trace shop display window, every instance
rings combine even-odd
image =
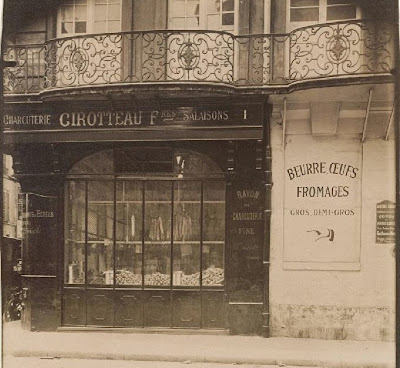
[[[114,196],[114,183],[111,181],[88,181],[88,188],[87,225],[87,283],[92,284],[113,284],[113,240]]]
[[[200,287],[200,230],[201,224],[200,220],[201,212],[201,182],[196,182],[190,181],[188,182],[176,182],[174,186],[174,224],[173,228],[174,244],[173,250],[174,254],[173,273],[173,286],[187,286]]]
[[[215,182],[208,182],[204,183],[203,194],[203,236],[202,259],[202,282],[204,286],[220,286],[224,285],[224,275],[225,223],[225,183],[217,181]]]
[[[145,251],[144,258],[144,280],[145,286],[170,286],[171,239],[171,230],[172,182],[166,181],[151,181],[145,183],[145,208],[144,213],[145,217],[144,228],[144,247]]]
[[[66,261],[64,279],[66,284],[85,284],[85,233],[86,213],[85,208],[86,182],[82,181],[72,181],[68,183],[66,202],[70,203],[65,213],[66,222],[65,245],[65,253],[64,257]]]
[[[127,285],[138,286],[142,285],[142,226],[143,204],[143,187],[141,182],[135,181],[118,181],[116,184],[116,195],[117,199],[116,208],[116,236],[115,259],[116,285]]]
[[[215,164],[194,153],[185,151],[174,154],[171,174],[159,177],[105,176],[93,178],[71,179],[66,185],[66,214],[64,268],[66,285],[82,285],[125,288],[183,288],[200,289],[206,287],[224,287],[225,214],[225,183],[221,177]],[[77,166],[80,174],[87,168],[93,174],[93,164],[80,162]],[[112,151],[108,153],[104,164],[111,168]],[[94,154],[95,163],[99,165],[99,154]]]

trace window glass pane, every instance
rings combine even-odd
[[[356,7],[354,6],[333,6],[327,8],[327,20],[338,20],[355,19],[356,17]]]
[[[88,210],[88,240],[90,241],[107,240],[112,241],[113,237],[113,204],[89,203]]]
[[[116,5],[110,5],[108,11],[108,20],[120,20],[121,16],[121,9],[119,5],[118,4]]]
[[[222,11],[234,11],[234,0],[223,0],[222,3]]]
[[[77,21],[86,20],[87,18],[87,7],[85,6],[80,5],[75,7],[75,20]]]
[[[95,0],[95,5],[102,4],[107,4],[107,0]]]
[[[71,174],[114,174],[114,156],[112,150],[106,150],[91,155],[75,164],[69,172]]]
[[[211,160],[207,157],[197,153],[182,150],[175,153],[174,162],[174,172],[175,176],[191,177],[217,176],[215,175],[221,176],[221,169],[217,166],[215,162]]]
[[[219,13],[220,11],[220,0],[208,0],[207,8],[207,12],[208,14],[212,14]]]
[[[107,22],[105,21],[96,21],[95,20],[93,29],[94,33],[102,33],[107,32]]]
[[[84,280],[85,258],[85,196],[86,186],[85,182],[70,182],[66,191],[66,202],[68,205],[65,216],[66,217],[65,232],[65,252],[64,256],[65,262],[65,273],[64,282],[70,284],[82,284],[86,281]]]
[[[232,13],[225,13],[227,14],[222,14],[222,24],[223,26],[228,25],[234,25],[234,14]]]
[[[186,15],[187,17],[195,15],[199,15],[199,0],[188,0],[187,3]]]
[[[116,248],[116,281],[115,281],[117,285],[125,285],[142,286],[142,244],[125,244],[117,243]]]
[[[142,193],[142,183],[133,181],[118,181],[117,186],[116,231],[116,238],[117,242],[115,252],[116,284],[121,285],[133,285],[140,286],[142,283]]]
[[[75,0],[75,4],[87,4],[87,0]]]
[[[91,284],[113,284],[113,242],[114,204],[113,200],[114,196],[114,183],[111,181],[93,181],[88,183],[88,221],[87,236],[88,240],[87,249],[87,258],[88,262],[87,271],[87,281]]]
[[[100,202],[109,201],[113,201],[114,197],[114,183],[111,181],[90,181],[89,183],[88,198],[89,201],[95,201]]]
[[[73,7],[71,6],[61,7],[61,19],[64,20],[68,20],[72,21],[73,19]]]
[[[61,33],[64,34],[69,34],[73,33],[73,23],[71,22],[63,22],[61,25]]]
[[[144,266],[145,278],[145,286],[166,286],[170,285],[170,269],[171,258],[170,249],[171,245],[170,241],[171,231],[171,199],[172,182],[147,182],[145,186],[145,226],[144,230],[145,246],[144,250],[145,254],[145,262]]]
[[[207,18],[207,28],[210,29],[219,29],[221,24],[220,23],[220,15],[218,14],[216,15],[208,15]]]
[[[108,24],[108,28],[107,32],[117,32],[121,30],[120,23],[119,19],[118,21],[109,21]]]
[[[75,33],[86,33],[86,22],[76,22],[75,25]]]
[[[189,29],[194,28],[198,28],[199,26],[199,17],[194,18],[192,17],[186,19],[186,28]]]
[[[319,0],[291,0],[290,6],[293,7],[314,6],[319,6]]]
[[[202,286],[222,286],[224,283],[224,267],[225,223],[225,182],[204,182],[203,223],[203,249],[202,260],[203,264],[202,271]]]
[[[173,254],[173,284],[176,286],[200,286],[200,225],[201,203],[201,182],[176,182],[174,189],[174,207],[173,230],[174,237]]]
[[[327,4],[328,6],[331,5],[335,5],[339,4],[340,5],[354,5],[353,3],[348,0],[327,0]]]
[[[94,16],[95,20],[99,21],[100,20],[106,20],[107,18],[107,5],[96,5],[94,9]]]
[[[173,29],[184,29],[185,27],[185,19],[183,18],[172,18],[170,24],[170,28]]]
[[[102,242],[88,242],[87,249],[87,260],[88,264],[87,271],[87,284],[113,285],[113,243],[106,239]]]
[[[183,0],[174,0],[170,2],[170,13],[172,17],[184,17],[185,15],[185,1]]]
[[[117,210],[116,233],[116,237],[117,241],[133,242],[141,242],[142,238],[142,183],[133,181],[117,182]]]
[[[319,9],[317,8],[308,8],[300,9],[302,8],[298,9],[291,9],[290,14],[290,18],[292,22],[311,21],[316,21],[316,23],[319,19]]]

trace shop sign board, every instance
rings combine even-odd
[[[262,184],[249,181],[239,181],[232,184],[231,200],[229,217],[230,221],[231,251],[230,302],[261,302],[263,289],[262,260],[264,237],[264,189]]]
[[[22,219],[22,235],[24,251],[27,261],[24,265],[24,274],[49,275],[54,275],[56,271],[56,256],[55,251],[57,244],[57,224],[56,213],[57,203],[55,197],[45,196],[33,193],[22,193],[19,198],[19,203],[20,215]]]
[[[387,200],[381,202],[376,205],[376,243],[381,244],[391,244],[395,243],[395,230],[396,232],[395,223],[395,211],[396,205],[394,202]]]
[[[4,131],[34,131],[55,130],[59,131],[84,130],[110,130],[121,129],[125,130],[152,129],[159,127],[191,127],[200,128],[241,126],[245,127],[254,126],[262,126],[263,120],[263,109],[260,103],[226,103],[220,104],[214,104],[183,106],[166,106],[160,107],[156,104],[150,107],[134,108],[124,106],[112,109],[101,106],[75,106],[71,104],[67,106],[29,105],[6,106],[3,117],[3,125]]]
[[[320,139],[309,136],[298,136],[291,139],[286,146],[285,159],[285,169],[284,240],[284,268],[289,269],[350,270],[359,270],[361,218],[361,152],[359,142],[350,140],[338,142],[333,140]]]

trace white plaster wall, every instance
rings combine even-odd
[[[284,154],[282,144],[282,127],[274,124],[271,128],[273,186],[272,196],[271,241],[270,296],[271,313],[279,313],[278,305],[327,306],[362,308],[366,307],[379,308],[385,307],[394,310],[394,290],[395,286],[393,245],[387,244],[375,244],[376,204],[383,200],[395,201],[395,183],[394,140],[386,141],[382,139],[364,141],[362,149],[362,196],[361,237],[361,269],[357,271],[349,271],[283,270],[283,234],[285,230],[283,226],[284,182]],[[291,127],[293,134],[287,135],[286,139],[295,139],[299,131]],[[281,335],[277,326],[272,326],[272,334],[276,336]],[[336,142],[340,144],[340,139]]]

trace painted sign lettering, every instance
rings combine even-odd
[[[360,218],[361,200],[361,152],[358,142],[348,141],[345,146],[337,146],[333,141],[317,141],[310,136],[302,136],[292,140],[286,147],[285,154],[285,192],[284,225],[284,266],[291,269],[357,269],[359,265]]]
[[[104,129],[150,129],[160,126],[210,127],[227,126],[262,126],[262,106],[258,104],[238,104],[226,105],[212,104],[201,106],[174,106],[166,108],[147,108],[105,109],[98,106],[94,107],[77,108],[72,106],[70,110],[66,111],[64,106],[28,106],[7,106],[3,116],[3,123],[4,131],[39,130],[70,130],[79,129],[83,130]]]
[[[396,203],[386,200],[381,202],[376,205],[376,243],[380,244],[395,243],[395,233],[396,229],[395,218],[395,211]]]

